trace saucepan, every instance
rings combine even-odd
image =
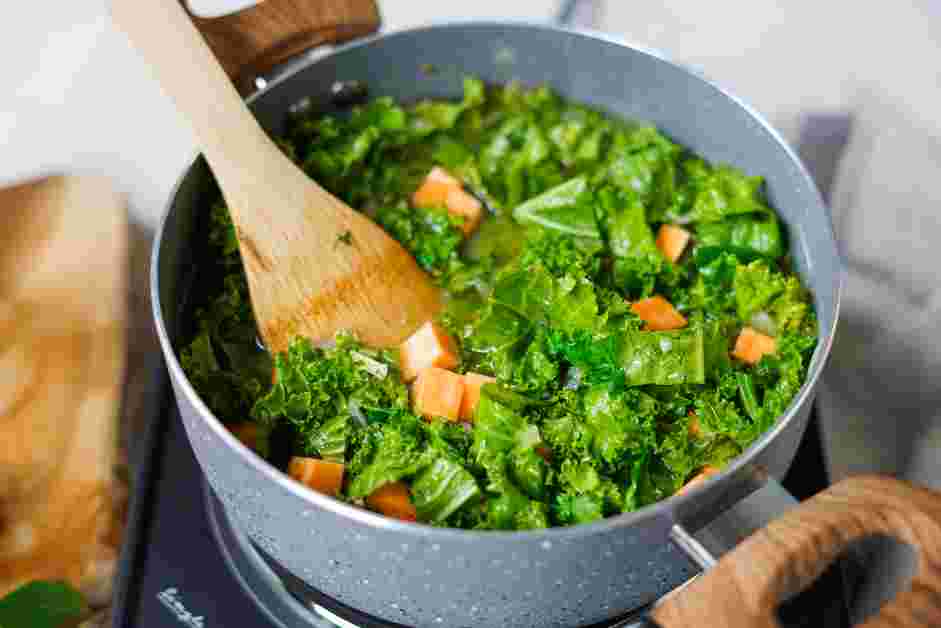
[[[203,33],[239,85],[253,91],[246,100],[264,127],[276,134],[293,105],[330,107],[344,83],[367,87],[370,95],[402,99],[459,97],[467,73],[494,83],[548,84],[561,95],[625,117],[647,120],[710,161],[729,163],[766,179],[768,198],[786,223],[795,268],[813,291],[820,335],[804,386],[778,422],[721,473],[691,490],[634,512],[575,527],[521,532],[485,532],[445,529],[395,521],[306,490],[243,446],[205,406],[182,371],[177,354],[193,319],[188,297],[196,287],[213,179],[201,157],[186,170],[172,194],[154,246],[151,282],[156,325],[180,413],[205,477],[227,513],[264,556],[315,589],[386,622],[417,627],[542,627],[586,625],[607,620],[656,599],[683,583],[714,558],[695,532],[758,490],[777,497],[779,507],[792,503],[776,483],[789,467],[807,425],[816,386],[829,353],[838,316],[842,270],[828,210],[801,161],[774,130],[748,105],[698,74],[655,53],[605,36],[546,25],[515,23],[452,23],[359,38],[327,52],[302,52],[307,46],[349,39],[374,29],[378,19],[373,2],[360,0],[292,2],[267,1],[234,17],[196,20]],[[851,539],[901,523],[903,538],[917,543],[919,518],[892,517],[904,504],[929,503],[930,495],[888,480],[870,479],[840,486],[817,499],[806,514],[794,510],[768,532],[755,535],[722,561],[717,569],[655,611],[665,625],[703,625],[773,625],[771,605],[793,585],[803,585]],[[264,80],[255,76],[290,57],[289,61]],[[712,590],[712,606],[696,605],[702,594]],[[284,11],[302,11],[295,19],[284,19]],[[268,16],[267,24],[253,24],[251,19]],[[431,62],[435,73],[420,71]]]

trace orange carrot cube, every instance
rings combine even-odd
[[[680,227],[674,225],[664,224],[659,229],[656,241],[656,245],[666,258],[673,262],[677,261],[684,251],[690,240],[691,236],[690,232]]]
[[[454,342],[444,329],[432,322],[428,321],[400,345],[400,365],[403,379],[407,382],[414,380],[422,370],[430,367],[453,368],[458,364],[457,350]]]
[[[717,474],[721,471],[719,468],[707,465],[695,476],[691,479],[682,487],[678,490],[676,494],[682,494],[686,492],[691,488],[705,481],[710,477]]]
[[[539,444],[534,447],[535,454],[537,454],[547,462],[551,464],[553,458],[552,451],[549,447],[544,444]]]
[[[437,206],[446,206],[449,193],[453,190],[462,190],[462,183],[441,167],[435,166],[429,172],[412,197],[413,204],[418,207]]]
[[[702,427],[699,418],[694,412],[690,412],[689,415],[688,430],[688,434],[690,438],[695,440],[701,438],[702,434]]]
[[[483,204],[476,198],[462,189],[453,189],[448,194],[445,204],[448,211],[451,215],[462,217],[464,221],[460,227],[465,235],[469,235],[475,231],[479,225],[481,221],[483,213]]]
[[[258,447],[259,425],[253,421],[243,421],[227,425],[229,431],[247,447],[253,451]]]
[[[457,421],[459,417],[464,390],[464,379],[461,375],[436,367],[431,367],[421,371],[413,386],[413,407],[416,413],[427,418],[442,417],[452,421]]]
[[[232,434],[247,447],[257,452],[258,443],[260,432],[259,433],[260,425],[252,421],[243,421],[227,425],[227,427]]]
[[[645,322],[645,329],[649,331],[663,331],[684,328],[687,324],[687,320],[666,300],[659,295],[637,301],[631,305],[631,310]]]
[[[369,507],[387,516],[406,521],[417,521],[417,516],[416,510],[410,499],[410,493],[408,488],[403,482],[392,482],[382,485],[366,498],[366,502]]]
[[[417,207],[440,206],[445,207],[451,215],[463,218],[462,230],[465,235],[472,233],[478,227],[483,215],[483,206],[479,200],[464,190],[461,181],[454,177],[444,169],[436,166],[428,174],[421,185],[412,196],[412,203]]]
[[[475,411],[480,399],[481,389],[483,384],[496,382],[496,378],[476,373],[470,372],[463,375],[464,383],[464,390],[459,415],[462,420],[469,421],[473,420]]]
[[[744,327],[740,333],[733,348],[732,355],[737,358],[749,364],[756,364],[765,354],[773,354],[776,349],[776,342],[774,338],[761,333],[750,327]]]
[[[336,496],[342,487],[344,468],[344,464],[308,457],[291,457],[288,468],[288,475],[299,482],[316,491],[331,496]]]

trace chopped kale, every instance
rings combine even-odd
[[[672,495],[705,466],[723,466],[749,446],[785,412],[803,384],[818,332],[810,294],[790,269],[784,228],[764,197],[762,179],[697,157],[652,126],[617,120],[597,110],[563,101],[547,87],[493,86],[468,78],[460,101],[422,100],[407,106],[380,96],[341,115],[293,113],[278,144],[320,184],[375,221],[406,248],[447,294],[439,321],[453,337],[460,357],[456,371],[493,376],[498,382],[483,385],[473,417],[460,422],[421,418],[400,375],[396,353],[369,348],[343,332],[329,348],[296,338],[287,351],[271,357],[258,344],[237,235],[222,201],[209,207],[205,297],[195,310],[195,325],[180,353],[182,366],[204,402],[225,422],[254,420],[286,443],[290,454],[344,464],[344,483],[338,498],[360,505],[384,484],[403,482],[419,522],[468,529],[527,529],[584,523],[636,509]],[[442,167],[487,208],[481,224],[470,237],[446,204],[416,207],[411,198],[433,166]],[[775,351],[752,366],[733,359],[730,353],[739,332],[746,325],[775,338]],[[633,307],[637,300],[660,295],[682,316],[683,325],[652,331]],[[692,236],[689,251],[673,263],[659,251],[656,235],[663,224],[682,225]],[[354,245],[350,232],[337,235],[337,245]]]

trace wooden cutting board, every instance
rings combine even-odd
[[[118,448],[118,418],[124,374],[126,349],[127,239],[126,203],[105,178],[56,176],[0,190],[0,460],[0,595],[32,579],[66,579],[94,601],[107,602],[121,538],[123,499],[120,482],[114,480]]]

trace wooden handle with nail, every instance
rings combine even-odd
[[[290,57],[315,46],[343,42],[375,32],[381,23],[375,0],[266,0],[254,6],[232,14],[213,18],[190,17],[225,70],[239,88],[248,88],[248,79],[267,72]]]
[[[855,541],[874,535],[891,536],[912,546],[918,552],[918,569],[910,586],[885,605],[878,614],[863,624],[863,628],[936,628],[941,625],[941,493],[887,477],[861,476],[843,481],[817,495],[750,537],[721,560],[715,567],[677,595],[663,602],[651,615],[662,628],[699,628],[705,625],[733,628],[780,628],[775,611],[782,600],[808,586]]]

